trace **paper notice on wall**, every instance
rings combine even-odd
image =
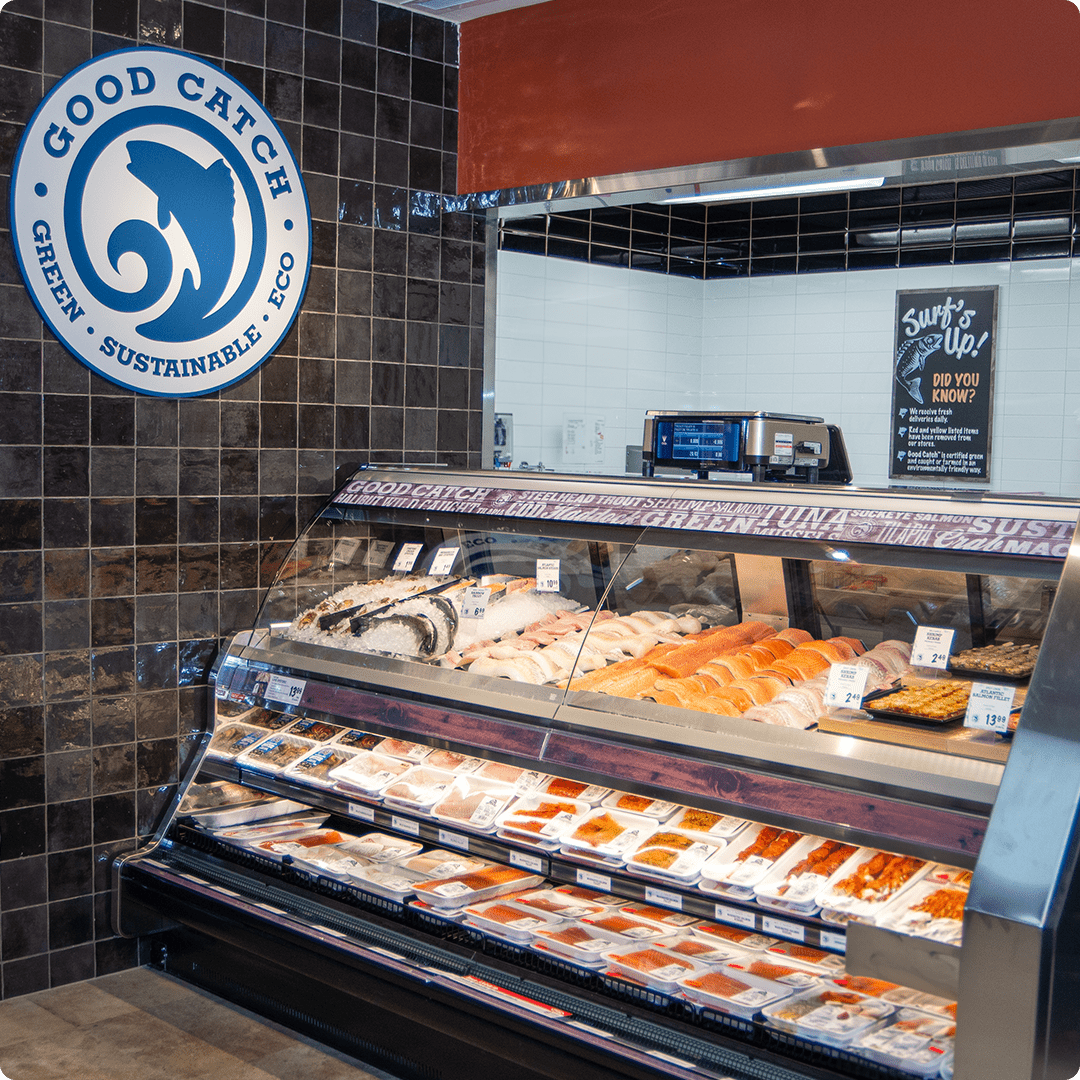
[[[563,424],[563,464],[591,465],[603,463],[606,426],[606,418],[589,414],[565,414]]]

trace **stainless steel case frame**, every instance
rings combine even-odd
[[[855,925],[848,926],[848,969],[959,998],[956,1075],[961,1080],[1071,1076],[1080,1060],[1080,996],[1077,985],[1080,925],[1073,882],[1080,797],[1080,741],[1076,734],[1075,642],[1080,624],[1080,549],[1072,541],[1078,508],[1070,502],[931,491],[875,491],[772,484],[768,486],[428,470],[362,469],[337,493],[297,543],[265,600],[258,627],[231,642],[222,667],[284,673],[312,682],[312,709],[333,715],[335,694],[370,704],[379,727],[454,747],[463,729],[445,716],[491,726],[490,744],[479,753],[582,779],[607,779],[624,788],[737,812],[751,807],[765,820],[974,868],[960,950]],[[333,521],[536,535],[581,543],[712,549],[759,567],[768,559],[786,580],[788,612],[805,601],[791,595],[791,576],[808,563],[860,563],[925,571],[1038,579],[1057,590],[1021,720],[1006,764],[817,731],[801,731],[620,698],[471,677],[467,673],[289,640],[282,635],[281,607],[300,612],[313,601],[302,575],[305,536]],[[795,802],[805,790],[831,795],[818,807]]]

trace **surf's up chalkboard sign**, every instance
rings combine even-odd
[[[891,478],[945,478],[977,481],[989,479],[997,302],[997,286],[897,291],[890,466]]]

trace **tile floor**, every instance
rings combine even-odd
[[[285,1080],[395,1080],[388,1075],[159,972],[143,967],[0,1002],[0,1076],[10,1080]]]

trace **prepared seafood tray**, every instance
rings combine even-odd
[[[741,972],[731,975],[725,970],[708,970],[703,972],[686,976],[678,981],[678,989],[692,1002],[720,1012],[750,1019],[766,1007],[777,1005],[795,993],[791,988]]]
[[[635,814],[606,809],[602,806],[594,809],[573,828],[566,831],[560,839],[563,850],[574,849],[592,852],[603,858],[622,860],[627,852],[633,850],[659,829],[659,820]]]
[[[416,855],[422,850],[422,843],[382,832],[371,832],[351,839],[343,846],[353,854],[376,864],[383,864],[400,861]]]
[[[355,873],[373,864],[367,858],[350,850],[350,840],[346,839],[344,843],[331,843],[303,849],[298,841],[298,849],[289,853],[294,864],[302,869],[321,875],[329,876],[341,880],[348,880]]]
[[[863,700],[863,708],[872,718],[936,724],[946,724],[961,719],[965,714],[972,686],[971,682],[964,680],[940,679],[916,686],[909,686],[866,695]]]
[[[306,813],[291,814],[272,820],[262,821],[256,824],[241,824],[212,830],[216,839],[238,844],[250,844],[261,840],[314,831],[329,817],[325,812],[310,811]]]
[[[313,829],[307,831],[274,838],[268,838],[255,841],[251,846],[261,855],[280,861],[287,855],[291,859],[307,862],[305,855],[312,857],[317,860],[321,850],[343,843],[353,837],[333,829]]]
[[[513,903],[531,910],[539,910],[566,920],[575,920],[584,916],[598,914],[606,910],[605,905],[569,896],[556,889],[543,888],[514,896]]]
[[[587,803],[591,806],[596,806],[609,794],[611,789],[592,784],[588,784],[574,780],[551,776],[540,784],[535,793],[549,796],[553,798],[563,798],[577,800]]]
[[[956,1002],[907,987],[901,986],[880,995],[883,1000],[899,1007],[910,1007],[950,1018],[955,1023],[957,1007]]]
[[[356,790],[369,795],[376,793],[410,768],[409,763],[399,758],[395,758],[369,751],[358,752],[349,762],[332,770],[331,775],[336,788],[350,790]]]
[[[844,963],[843,958],[837,954],[800,943],[787,941],[778,941],[765,949],[770,959],[782,958],[783,962],[792,961],[799,965],[808,967],[824,975],[833,975],[843,971]]]
[[[679,979],[704,972],[707,968],[693,959],[656,947],[644,947],[637,945],[610,949],[601,956],[605,964],[616,973],[624,974],[634,981],[665,993],[677,993]]]
[[[455,777],[438,802],[433,805],[431,813],[437,819],[483,833],[495,832],[497,817],[516,796],[512,785],[484,779],[473,772]]]
[[[955,1021],[910,1008],[903,1008],[893,1015],[885,1025],[862,1036],[853,1043],[851,1050],[882,1064],[921,1077],[931,1077],[937,1075],[943,1063],[951,1059],[955,1048]]]
[[[711,941],[696,935],[690,930],[675,938],[664,942],[656,947],[666,949],[680,956],[685,956],[709,967],[718,967],[730,961],[748,957],[750,954],[739,946],[717,940]]]
[[[440,769],[457,774],[470,772],[474,771],[482,765],[482,760],[478,758],[469,756],[445,749],[435,749],[424,760],[424,764],[432,768]]]
[[[677,931],[674,927],[666,926],[653,922],[630,917],[617,912],[606,912],[582,917],[580,922],[613,942],[628,944],[645,941],[657,941],[673,937]]]
[[[550,951],[584,966],[594,968],[604,966],[603,954],[612,948],[612,938],[584,925],[568,925],[558,929],[537,931],[533,943],[534,948]]]
[[[288,734],[310,739],[320,743],[331,741],[349,730],[342,726],[307,718],[296,721],[288,730]]]
[[[918,882],[933,867],[928,862],[914,857],[897,855],[870,848],[859,848],[844,864],[830,882],[818,895],[818,902],[822,909],[822,918],[829,922],[845,924],[850,918],[873,920],[886,903]]]
[[[501,833],[522,834],[555,843],[563,832],[577,824],[592,809],[588,803],[576,800],[551,798],[533,793],[518,798],[500,814],[497,820],[497,826]]]
[[[959,944],[961,940],[963,913],[968,894],[966,887],[949,880],[942,882],[932,872],[882,908],[874,918],[876,925],[889,930],[951,944]],[[970,872],[960,871],[964,875],[970,880]]]
[[[666,928],[671,932],[684,931],[699,924],[700,920],[695,916],[643,902],[632,901],[619,903],[619,911],[624,915],[654,923]]]
[[[705,842],[715,843],[718,839],[728,841],[750,824],[746,819],[688,807],[684,807],[669,823],[671,827],[688,833]]]
[[[208,757],[226,760],[234,760],[239,755],[258,744],[262,740],[269,737],[268,729],[234,722],[230,722],[216,731],[206,751]]]
[[[440,879],[420,883],[417,887],[418,896],[435,908],[460,908],[512,892],[534,888],[544,880],[540,875],[501,865],[492,865],[483,869]]]
[[[388,756],[405,760],[411,763],[416,763],[425,759],[430,755],[433,749],[423,744],[388,737],[383,739],[373,748],[375,752]]]
[[[804,834],[759,824],[753,824],[739,835],[738,839],[711,855],[702,866],[699,887],[703,891],[741,899],[751,899],[754,895],[754,887],[765,878],[778,860],[803,839]]]
[[[803,1037],[837,1047],[845,1047],[875,1028],[895,1012],[895,1007],[879,998],[868,997],[851,991],[824,988],[809,990],[764,1008],[763,1015],[767,1022],[781,1029]]]
[[[728,926],[720,923],[710,922],[701,922],[694,929],[695,934],[704,935],[710,940],[719,940],[736,945],[749,952],[762,951],[777,943],[778,939],[763,935],[751,930]]]
[[[370,733],[357,729],[345,729],[335,740],[337,744],[351,749],[362,750],[372,750],[383,740],[383,736]]]
[[[797,964],[779,962],[774,958],[760,954],[752,954],[742,957],[736,957],[724,965],[725,972],[739,978],[745,974],[794,990],[805,990],[820,985],[824,974]]]
[[[454,780],[454,774],[447,771],[431,768],[425,765],[415,765],[382,788],[380,793],[386,806],[424,814],[428,813],[433,805],[441,799]]]
[[[1039,646],[1031,644],[1017,644],[1008,642],[961,651],[950,659],[949,670],[963,674],[1019,682],[1027,680],[1032,673],[1038,656]]]
[[[554,892],[574,900],[609,908],[619,906],[625,901],[621,897],[576,885],[559,885],[554,888]]]
[[[755,898],[760,905],[803,915],[811,915],[818,909],[817,896],[857,850],[856,846],[818,837],[806,836],[775,863],[771,871],[754,888]]]
[[[688,886],[696,882],[704,862],[726,843],[720,839],[711,844],[696,839],[690,834],[664,826],[625,857],[628,872],[641,876],[671,880]]]
[[[400,865],[411,872],[417,873],[429,879],[438,880],[476,871],[495,865],[487,860],[453,851],[434,848],[401,860]]]
[[[288,733],[274,733],[236,756],[235,762],[239,767],[270,773],[278,773],[316,748],[319,744],[311,740],[299,738]]]
[[[335,782],[331,774],[333,770],[347,764],[360,751],[352,751],[336,745],[321,745],[285,767],[283,775],[289,779],[322,787],[333,787]]]
[[[682,808],[678,804],[620,791],[612,791],[599,803],[603,808],[639,814],[662,822],[666,821]]]
[[[402,865],[392,864],[360,866],[349,874],[350,880],[359,889],[403,903],[407,899],[415,895],[418,883],[430,880],[423,875],[408,870]]]
[[[566,925],[566,921],[559,916],[536,908],[525,908],[511,901],[497,899],[466,906],[464,910],[466,922],[487,933],[518,943],[528,944],[539,930],[555,929]]]

